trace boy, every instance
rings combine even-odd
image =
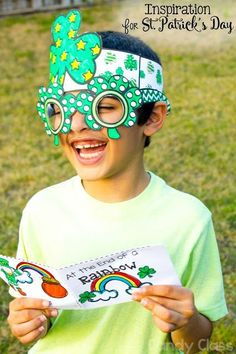
[[[66,17],[60,16],[54,23],[52,29],[54,41],[50,55],[50,86],[39,90],[38,110],[48,135],[53,136],[56,145],[60,142],[67,157],[77,172],[77,176],[37,193],[28,203],[23,213],[20,229],[18,256],[27,259],[57,267],[108,254],[120,250],[146,245],[162,244],[167,248],[182,283],[183,287],[166,285],[151,286],[137,290],[133,295],[132,302],[92,310],[76,311],[60,311],[50,308],[49,303],[40,299],[22,298],[11,301],[8,321],[13,334],[24,344],[37,341],[29,353],[138,354],[175,353],[178,348],[188,353],[195,353],[205,347],[212,331],[212,322],[224,316],[227,312],[224,295],[219,257],[210,213],[206,207],[194,197],[171,188],[160,178],[144,168],[143,151],[150,141],[150,137],[162,128],[170,104],[163,93],[162,70],[158,56],[147,46],[137,39],[120,33],[108,32],[98,34],[90,33],[78,36],[77,31],[80,24],[80,14],[73,9]]]

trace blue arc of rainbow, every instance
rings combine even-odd
[[[103,292],[106,290],[106,285],[111,281],[120,281],[126,284],[130,287],[140,287],[142,283],[136,278],[126,273],[120,272],[114,272],[114,273],[106,275],[100,278],[96,278],[91,284],[91,291],[97,291],[102,293]]]

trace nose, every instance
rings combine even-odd
[[[71,119],[72,121],[71,126],[71,130],[77,132],[82,131],[80,130],[88,129],[88,127],[85,121],[85,118],[83,114],[77,111],[72,115]]]

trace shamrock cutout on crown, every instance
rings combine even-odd
[[[50,79],[51,83],[57,82],[62,86],[65,78],[65,72],[67,71],[73,80],[80,84],[88,83],[94,75],[96,68],[95,60],[101,52],[101,39],[97,33],[86,33],[78,36],[78,31],[80,27],[81,18],[79,12],[75,10],[71,10],[66,16],[59,16],[54,22],[52,26],[52,35],[55,45],[50,46]]]

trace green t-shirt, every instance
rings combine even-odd
[[[147,245],[164,245],[167,249],[183,285],[193,291],[197,310],[213,321],[227,314],[219,255],[210,213],[208,209],[195,197],[172,188],[151,172],[151,179],[145,190],[133,199],[116,203],[106,203],[96,200],[85,192],[78,175],[62,183],[44,189],[31,198],[24,210],[20,228],[18,257],[56,267],[60,267],[112,253],[116,251]],[[160,331],[153,322],[151,313],[135,302],[131,302],[90,310],[62,310],[47,335],[36,343],[30,351],[31,354],[39,353],[58,354],[145,354],[174,353],[173,345],[170,341],[170,335]]]

